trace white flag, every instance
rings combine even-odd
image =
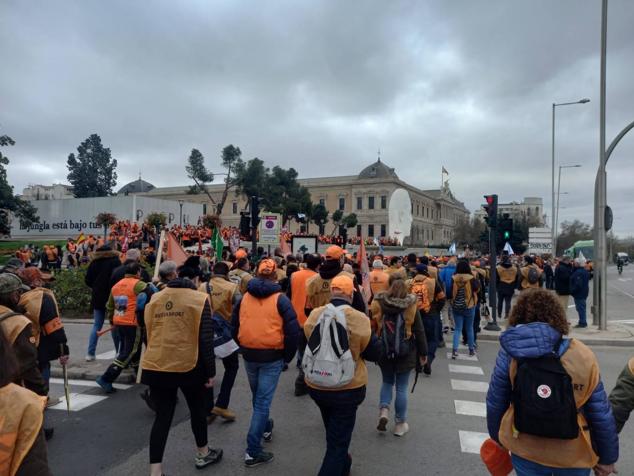
[[[505,251],[510,255],[514,255],[514,251],[511,246],[509,242],[506,242],[506,243],[503,249]]]

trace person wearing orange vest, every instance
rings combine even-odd
[[[205,282],[199,286],[199,290],[209,295],[214,315],[214,319],[219,318],[230,324],[234,305],[240,300],[241,296],[237,284],[231,282],[228,278],[229,267],[223,262],[217,262],[213,268],[213,273],[209,282]],[[232,421],[236,420],[236,415],[229,407],[231,393],[239,368],[239,360],[237,350],[222,358],[223,366],[225,370],[217,399],[214,405],[214,394],[213,387],[208,390],[207,413],[208,422],[219,416],[226,421]]]
[[[511,302],[517,287],[518,277],[518,268],[512,264],[508,254],[503,254],[501,263],[496,267],[497,293],[498,294],[497,309],[498,316],[501,318],[504,305],[504,319],[507,319],[510,313],[511,307]]]
[[[307,297],[306,290],[306,284],[308,280],[317,275],[318,270],[321,263],[321,258],[315,254],[305,254],[304,261],[307,267],[295,272],[291,275],[289,288],[287,295],[290,299],[297,317],[299,325],[302,329],[307,318],[306,309],[306,301]],[[306,343],[302,333],[300,337],[298,344],[298,352],[297,361],[298,375],[295,381],[295,388],[294,392],[295,396],[302,396],[309,392],[304,380],[304,373],[301,364]]]
[[[141,271],[140,264],[135,262],[126,265],[125,277],[113,286],[106,307],[107,317],[117,329],[120,339],[120,343],[115,360],[96,381],[106,393],[113,393],[115,390],[112,384],[124,369],[130,366],[137,366],[142,342],[143,312],[145,305],[152,293],[152,287],[140,279]]]
[[[369,275],[370,281],[370,285],[373,296],[381,292],[387,291],[389,288],[389,281],[390,275],[384,271],[384,266],[382,261],[378,259],[375,259],[372,264],[372,270]]]
[[[236,252],[236,256],[241,255],[237,259],[227,277],[233,282],[239,285],[240,293],[244,295],[246,292],[248,283],[253,277],[250,273],[250,267],[249,262],[246,256],[242,256],[240,252],[245,250],[239,250]]]
[[[20,364],[4,331],[0,326],[0,469],[0,474],[4,476],[50,476],[51,472],[48,465],[46,444],[42,429],[44,408],[46,399],[13,382],[19,379]]]
[[[246,293],[238,304],[234,307],[232,321],[234,338],[241,349],[252,394],[253,413],[247,437],[247,447],[245,457],[245,466],[251,467],[270,462],[273,458],[273,454],[262,450],[262,439],[269,442],[272,438],[273,420],[269,418],[270,407],[284,364],[292,360],[296,352],[299,333],[299,327],[295,312],[289,299],[281,293],[281,288],[276,282],[276,266],[274,260],[267,258],[258,263],[256,277],[249,282]]]
[[[150,397],[156,413],[149,444],[151,476],[162,476],[162,463],[166,444],[177,400],[177,393],[179,388],[184,395],[190,413],[191,425],[196,443],[195,467],[200,469],[220,461],[224,451],[208,447],[206,415],[206,391],[213,386],[216,373],[213,342],[214,338],[211,303],[206,294],[198,291],[192,280],[171,274],[171,278],[163,290],[153,295],[144,312],[147,335],[147,348],[141,363],[142,371],[141,381],[150,387]]]
[[[384,271],[390,275],[395,274],[400,277],[404,280],[407,279],[407,270],[403,266],[402,262],[402,258],[397,256],[390,257],[390,266]]]

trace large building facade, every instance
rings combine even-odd
[[[28,200],[56,200],[74,198],[73,189],[70,185],[60,184],[45,185],[37,184],[32,184],[23,189],[21,198]]]
[[[358,219],[358,225],[348,230],[348,237],[379,238],[392,237],[404,244],[418,246],[435,246],[451,243],[455,226],[462,219],[469,218],[469,212],[462,203],[455,198],[446,183],[441,189],[431,190],[420,189],[401,180],[394,170],[379,160],[360,171],[359,175],[298,179],[299,183],[309,189],[313,204],[322,203],[330,214],[340,209],[344,215],[355,213]],[[206,193],[191,195],[188,186],[158,187],[138,194],[168,200],[180,200],[188,202],[202,203],[204,212],[211,213],[215,209]],[[225,226],[239,226],[240,212],[246,208],[246,198],[230,192],[220,217]],[[220,201],[225,184],[215,184],[208,187],[210,194],[216,203]],[[311,223],[306,225],[308,234],[319,234],[318,226]],[[293,221],[289,225],[290,232],[297,232],[301,225]],[[333,232],[334,224],[328,223],[325,228],[326,235]]]

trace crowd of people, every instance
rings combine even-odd
[[[245,441],[244,465],[251,468],[274,460],[267,444],[272,440],[275,426],[270,410],[281,373],[293,363],[297,372],[293,391],[298,398],[308,395],[320,410],[326,434],[325,451],[318,475],[349,475],[354,460],[349,451],[358,407],[365,401],[368,376],[366,361],[379,364],[382,385],[379,394],[370,398],[378,403],[376,430],[402,437],[409,433],[408,400],[411,377],[431,376],[437,350],[452,330],[450,358],[458,359],[462,340],[470,356],[476,355],[478,331],[489,315],[487,290],[492,274],[487,257],[475,258],[416,256],[352,255],[333,244],[323,254],[285,255],[279,248],[269,257],[260,249],[254,257],[241,248],[218,257],[191,254],[180,264],[157,255],[156,277],[145,270],[146,253],[132,246],[122,254],[117,243],[104,243],[87,236],[74,250],[90,245],[85,281],[92,292],[93,323],[85,360],[94,361],[100,335],[109,332],[117,354],[97,383],[105,393],[115,393],[113,383],[124,369],[131,368],[147,388],[141,395],[156,417],[149,436],[150,476],[162,476],[165,450],[179,388],[189,409],[194,440],[194,465],[200,469],[222,460],[224,450],[208,446],[208,425],[216,419],[230,422],[238,418],[230,406],[232,390],[242,361],[251,391],[252,415]],[[590,276],[583,258],[550,261],[530,256],[501,255],[496,271],[498,312],[509,324],[500,337],[501,347],[487,397],[487,419],[490,437],[483,447],[483,459],[489,468],[513,467],[518,475],[557,474],[558,468],[570,468],[569,474],[611,475],[618,457],[618,434],[634,406],[634,359],[627,364],[608,402],[594,353],[578,340],[566,337],[570,331],[565,312],[571,295],[579,313],[578,328],[586,327],[585,306]],[[5,426],[20,437],[0,461],[0,474],[47,474],[46,441],[54,432],[43,424],[51,360],[68,361],[68,346],[55,296],[47,287],[52,278],[43,260],[36,264],[30,259],[11,259],[0,275],[0,414]],[[112,232],[144,240],[142,227],[128,229],[124,221]],[[198,240],[196,227],[184,227],[180,232]],[[221,380],[217,379],[217,359],[225,369]],[[81,258],[73,266],[83,266]]]

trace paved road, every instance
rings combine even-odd
[[[360,408],[351,450],[354,459],[353,474],[392,475],[402,472],[430,475],[487,475],[477,452],[486,431],[483,401],[498,347],[496,343],[482,342],[477,360],[452,362],[444,352],[437,358],[431,378],[422,378],[414,394],[410,396],[409,419],[412,431],[402,439],[396,438],[391,433],[379,434],[375,431],[380,375],[378,368],[370,364],[370,381],[366,400]],[[147,447],[153,417],[138,396],[142,386],[123,387],[114,395],[104,396],[99,389],[89,386],[91,381],[72,386],[75,404],[81,398],[86,406],[67,415],[63,402],[47,413],[47,421],[56,427],[56,434],[49,444],[49,457],[54,474],[61,476],[83,474],[114,476],[147,473],[148,452]],[[277,458],[270,465],[248,470],[243,467],[244,442],[250,413],[250,393],[242,367],[234,391],[231,407],[238,412],[236,423],[215,423],[209,427],[210,444],[224,448],[225,457],[217,467],[206,470],[209,474],[237,475],[250,474],[315,474],[324,451],[325,441],[319,412],[309,397],[295,398],[292,393],[295,370],[290,370],[282,375],[271,412],[276,421],[274,441],[268,446]],[[203,474],[193,468],[193,440],[187,419],[186,406],[181,398],[167,446],[165,459],[167,475]],[[597,347],[595,351],[599,359],[605,384],[610,389],[631,352],[626,349]],[[620,466],[626,475],[634,465],[634,422],[622,433]],[[77,337],[90,329],[88,325],[75,325],[68,332]],[[62,386],[54,382],[52,394],[63,395]],[[105,341],[103,351],[111,341]]]

